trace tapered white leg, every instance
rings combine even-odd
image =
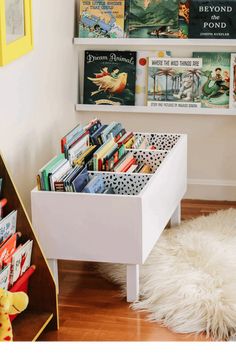
[[[179,225],[181,221],[181,204],[179,203],[177,207],[171,217],[170,222],[171,227]]]
[[[135,264],[136,265],[127,265],[127,277],[126,281],[127,287],[127,302],[133,302],[139,299],[139,265]]]
[[[58,271],[58,264],[57,259],[47,259],[48,263],[53,275],[56,285],[57,289],[57,293],[59,293],[59,288]]]

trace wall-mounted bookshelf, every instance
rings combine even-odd
[[[148,113],[157,114],[179,114],[184,115],[182,114],[193,115],[210,115],[217,116],[221,115],[236,116],[236,109],[219,109],[197,108],[191,108],[193,109],[185,108],[174,108],[176,109],[166,107],[166,108],[155,107],[143,106],[133,106],[111,105],[98,105],[80,104],[76,104],[76,111],[81,112],[95,112],[128,113],[140,113],[144,114]]]

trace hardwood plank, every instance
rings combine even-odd
[[[17,316],[17,317],[12,323],[13,329],[14,341],[35,341],[46,327],[53,317],[53,313],[49,313],[45,312],[42,313],[30,311],[25,311],[25,312]]]
[[[204,334],[200,335],[177,334],[155,322],[151,322],[147,321],[147,313],[143,312],[136,312],[129,308],[129,304],[120,295],[120,288],[101,277],[97,272],[93,263],[66,261],[59,261],[59,279],[60,285],[59,304],[60,326],[59,331],[52,331],[43,333],[38,340],[45,341],[208,341]],[[182,202],[182,219],[185,220],[201,215],[206,215],[220,209],[226,209],[232,207],[236,208],[236,202],[219,202],[191,200],[186,200]]]

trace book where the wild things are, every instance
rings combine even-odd
[[[202,59],[184,58],[155,58],[149,58],[148,71],[148,80],[147,105],[152,107],[175,108],[196,108],[201,107],[200,94],[200,82],[202,63]]]
[[[232,53],[231,56],[231,64],[230,81],[230,107],[231,109],[235,109],[236,107],[236,53]]]
[[[128,19],[128,25],[129,37],[136,38],[143,38],[168,37],[177,37],[178,27],[179,0],[130,0],[130,5]]]
[[[125,0],[80,0],[79,32],[79,37],[84,38],[124,38],[124,28],[125,6]]]
[[[201,87],[201,104],[203,108],[229,108],[229,98],[230,76],[230,64],[231,54],[224,52],[193,52],[193,57],[198,58],[202,58],[202,64]]]
[[[236,38],[236,0],[191,0],[190,12],[189,35],[190,38],[213,39],[232,39]]]
[[[148,72],[148,57],[155,57],[159,58],[170,57],[172,52],[168,51],[158,50],[156,51],[138,51],[137,54],[136,78],[135,95],[135,105],[138,106],[142,106],[146,105],[146,91]]]
[[[130,51],[85,51],[84,72],[84,104],[109,105],[134,105],[135,101],[135,89],[136,67],[136,52]]]

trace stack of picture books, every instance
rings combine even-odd
[[[1,214],[0,227],[0,287],[6,290],[10,289],[25,272],[30,266],[31,262],[31,258],[33,242],[32,240],[25,241],[25,237],[19,232],[17,232],[17,210],[12,211],[6,215],[4,211],[7,201],[4,197],[0,201],[0,210]],[[1,184],[0,186],[0,193],[1,191]],[[0,197],[1,199],[1,192]]]
[[[80,0],[78,25],[79,29],[79,37],[84,38],[123,38],[127,37],[134,38],[201,38],[231,39],[236,37],[236,24],[234,20],[236,13],[236,0],[133,0],[88,0]]]
[[[40,169],[37,178],[38,189],[46,191],[69,192],[98,193],[105,193],[110,194],[115,192],[110,188],[106,189],[103,180],[102,175],[98,174],[94,176],[90,173],[91,171],[102,172],[132,173],[151,173],[151,167],[144,163],[139,163],[133,153],[133,149],[155,149],[155,147],[149,144],[146,138],[138,137],[137,139],[133,132],[127,132],[124,128],[121,123],[113,122],[108,125],[102,124],[100,120],[96,119],[85,125],[78,125],[61,139],[61,153],[56,156]]]
[[[130,105],[175,108],[215,108],[219,109],[236,108],[235,93],[236,81],[235,77],[236,57],[236,53],[218,52],[193,52],[191,57],[185,57],[181,58],[171,57],[171,51],[155,51],[140,52],[128,51],[85,51],[84,74],[84,87],[83,104],[110,105]]]

